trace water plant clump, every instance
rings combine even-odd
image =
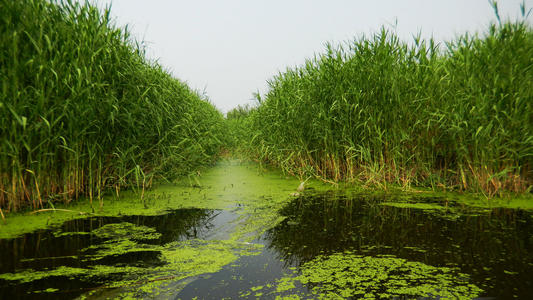
[[[48,203],[66,202],[86,195],[92,203],[93,199],[103,200],[103,195],[108,189],[116,193],[125,188],[145,189],[158,179],[169,180],[179,175],[187,175],[201,165],[212,162],[217,155],[222,144],[223,116],[202,96],[177,79],[159,65],[146,59],[142,44],[133,39],[126,28],[117,28],[113,23],[108,8],[102,11],[87,2],[66,1],[28,0],[15,1],[1,0],[0,5],[0,76],[2,84],[0,91],[0,207],[12,211],[25,207],[42,208]]]
[[[375,298],[420,297],[466,299],[474,298],[482,292],[480,288],[468,282],[468,275],[459,273],[454,269],[443,267],[438,268],[418,262],[413,262],[391,256],[381,256],[375,257],[356,255],[348,251],[343,253],[336,253],[329,256],[319,256],[301,266],[300,271],[281,278],[278,282],[276,293],[282,293],[294,289],[296,283],[307,285],[317,299],[343,299],[353,297]]]
[[[249,115],[252,138],[249,143],[249,149],[257,159],[279,166],[289,172],[303,177],[309,174],[326,180],[339,181],[356,181],[385,188],[391,183],[405,187],[416,185],[448,190],[465,190],[484,193],[491,196],[504,192],[526,193],[533,185],[533,106],[533,70],[530,66],[533,53],[533,29],[527,21],[492,24],[484,35],[468,34],[444,44],[418,38],[411,44],[405,43],[391,31],[384,29],[372,36],[363,37],[338,46],[329,43],[325,52],[307,61],[301,66],[290,68],[269,80],[270,91],[258,98],[259,106]]]
[[[153,228],[145,226],[141,226],[137,225],[127,222],[121,223],[115,223],[107,224],[92,231],[90,233],[100,238],[109,239],[117,239],[126,238],[136,240],[148,240],[157,239],[162,235]]]

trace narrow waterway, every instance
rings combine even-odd
[[[26,233],[16,238],[0,239],[0,299],[71,299],[142,298],[165,299],[270,299],[363,298],[467,298],[525,299],[533,293],[533,213],[527,210],[500,208],[477,208],[455,202],[445,197],[418,196],[403,194],[388,195],[356,194],[340,190],[333,191],[314,182],[300,195],[294,195],[299,180],[286,177],[274,171],[261,170],[255,165],[225,162],[208,171],[192,184],[164,186],[149,192],[149,206],[162,208],[158,213],[103,216],[96,215],[68,220],[59,226]],[[138,201],[133,199],[114,200],[113,205],[119,205],[120,201]]]

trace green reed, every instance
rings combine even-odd
[[[225,122],[227,130],[230,134],[226,135],[225,146],[226,150],[230,156],[236,157],[247,153],[247,149],[246,145],[253,135],[250,131],[250,119],[249,117],[253,110],[253,107],[246,105],[238,105],[237,107],[227,112]]]
[[[533,182],[533,30],[526,21],[493,24],[484,35],[465,35],[449,43],[440,44],[417,37],[412,44],[404,43],[392,32],[382,29],[379,33],[337,46],[328,44],[325,53],[317,55],[300,66],[288,69],[269,80],[269,91],[259,99],[259,107],[250,115],[253,137],[249,145],[257,158],[277,165],[292,173],[313,175],[326,180],[360,181],[385,187],[391,183],[407,186],[414,185],[461,190],[480,191],[491,195],[504,191],[520,192],[531,191]]]
[[[117,28],[111,19],[109,9],[102,11],[87,3],[81,4],[70,1],[22,0],[0,0],[0,134],[0,206],[12,210],[29,205],[35,208],[43,206],[46,201],[68,201],[83,196],[99,200],[107,189],[118,193],[120,189],[130,187],[144,189],[155,180],[168,179],[191,172],[200,165],[210,162],[215,158],[221,145],[223,117],[206,99],[172,76],[159,65],[146,59],[142,46],[131,38],[126,28]]]

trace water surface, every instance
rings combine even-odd
[[[353,195],[340,191],[321,192],[310,189],[298,197],[290,196],[290,188],[295,189],[298,184],[282,185],[286,179],[262,177],[242,167],[230,165],[216,171],[209,186],[189,192],[186,196],[198,194],[206,202],[224,199],[225,209],[188,208],[171,210],[152,216],[133,215],[112,217],[92,217],[67,221],[58,227],[25,234],[17,238],[0,240],[0,299],[71,299],[79,297],[98,299],[127,297],[165,299],[208,299],[237,298],[248,299],[284,297],[316,298],[338,296],[349,298],[372,295],[378,298],[438,298],[444,295],[459,297],[527,298],[533,294],[533,213],[528,210],[496,208],[473,208],[442,197],[420,197],[401,195]],[[262,189],[270,191],[261,195],[255,192]],[[241,177],[231,180],[231,172]]]
[[[348,252],[365,257],[393,257],[434,267],[454,269],[453,274],[467,274],[469,282],[484,290],[477,296],[501,299],[517,298],[527,299],[533,292],[533,213],[523,210],[498,208],[492,209],[477,209],[450,203],[443,198],[418,198],[398,203],[395,197],[390,198],[365,195],[350,198],[336,192],[297,198],[281,209],[280,213],[287,217],[284,221],[266,232],[258,242],[266,244],[266,248],[259,257],[245,257],[237,267],[228,267],[208,278],[198,280],[187,286],[179,295],[184,299],[199,295],[214,299],[219,295],[230,298],[254,298],[258,287],[261,297],[271,297],[296,293],[310,297],[305,286],[298,285],[288,293],[276,292],[276,278],[296,267],[297,268],[317,257]],[[438,298],[438,295],[423,295],[429,298]]]

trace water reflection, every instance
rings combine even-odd
[[[328,254],[349,249],[365,255],[391,254],[398,257],[438,267],[445,266],[458,266],[461,272],[471,274],[473,283],[484,289],[487,295],[508,298],[515,296],[526,298],[533,292],[533,235],[533,218],[530,212],[508,209],[474,210],[447,202],[444,198],[415,199],[427,204],[441,204],[430,209],[428,205],[423,209],[383,205],[383,203],[394,199],[372,196],[345,197],[334,192],[297,199],[282,209],[281,213],[287,217],[281,224],[267,232],[265,236],[269,246],[289,265],[299,265],[321,254]]]
[[[98,259],[88,258],[97,251],[86,250],[106,242],[109,238],[99,236],[93,233],[106,225],[125,222],[131,223],[133,227],[149,228],[157,233],[156,238],[145,239],[138,241],[147,244],[163,245],[170,242],[191,239],[210,239],[222,223],[226,223],[228,217],[221,210],[191,209],[183,209],[156,216],[94,217],[69,221],[56,230],[43,230],[24,235],[18,238],[0,240],[0,254],[3,258],[0,262],[0,274],[19,272],[26,270],[53,270],[63,266],[75,268],[86,268],[92,265],[123,265],[139,267],[153,267],[161,264],[159,251],[148,248],[144,251],[128,252],[110,256],[105,256]],[[0,299],[6,299],[14,296],[18,299],[28,298],[41,299],[71,299],[105,282],[120,279],[118,278],[98,278],[87,282],[87,278],[74,276],[67,278],[60,276],[24,283],[0,280]],[[59,289],[56,293],[31,294],[31,292],[47,289],[48,288]],[[129,233],[125,232],[127,239]],[[221,215],[223,220],[218,220]]]
[[[247,256],[215,273],[195,280],[180,291],[182,281],[170,282],[176,285],[176,297],[189,298],[196,296],[207,299],[221,297],[238,298],[246,296],[253,298],[256,292],[247,295],[246,291],[265,286],[259,293],[274,295],[275,283],[291,267],[298,266],[322,254],[330,254],[347,250],[366,256],[389,255],[436,267],[452,266],[460,268],[460,272],[470,274],[472,283],[487,291],[482,295],[505,299],[513,297],[526,298],[533,293],[532,273],[533,265],[533,213],[521,210],[501,209],[474,209],[436,197],[397,203],[398,199],[369,195],[349,196],[330,192],[319,195],[309,195],[295,199],[280,211],[287,218],[254,242],[265,244],[267,249],[255,256]],[[0,260],[0,274],[29,270],[53,270],[63,266],[86,268],[95,265],[131,266],[148,269],[161,264],[159,247],[147,247],[124,253],[87,259],[89,255],[108,250],[104,247],[89,249],[106,243],[106,236],[93,234],[112,224],[128,222],[135,231],[127,238],[143,245],[161,245],[196,238],[204,240],[227,240],[238,215],[228,211],[185,209],[158,216],[95,217],[67,222],[59,230],[34,232],[16,239],[0,240],[0,255],[9,258]],[[0,299],[9,298],[70,299],[108,282],[119,281],[124,274],[115,274],[98,278],[82,277],[51,277],[27,283],[0,281]],[[27,292],[51,288],[59,289],[53,293],[31,294]],[[298,286],[298,291],[306,292],[306,286]]]

